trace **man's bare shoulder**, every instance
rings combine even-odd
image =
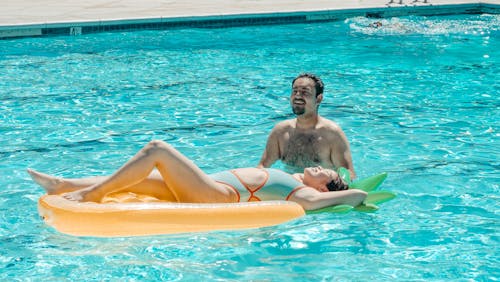
[[[340,126],[338,124],[331,120],[321,117],[320,116],[317,128],[320,129],[326,129],[327,131],[334,132],[342,132],[342,130]]]
[[[331,142],[332,146],[334,145],[338,145],[339,140],[344,140],[342,141],[347,142],[347,138],[344,132],[340,126],[338,124],[331,120],[325,118],[321,118],[319,126],[317,127],[320,132],[321,135]]]
[[[273,131],[276,132],[280,132],[288,130],[292,128],[295,128],[296,122],[296,120],[294,119],[288,119],[290,120],[285,120],[278,123],[274,126]]]

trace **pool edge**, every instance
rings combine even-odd
[[[500,4],[478,2],[480,3],[430,5],[396,6],[341,9],[309,11],[259,13],[195,16],[124,19],[114,19],[94,21],[57,22],[51,23],[12,25],[0,26],[0,39],[8,39],[28,37],[68,35],[77,35],[102,32],[108,32],[142,30],[157,30],[181,28],[218,28],[255,25],[287,24],[313,22],[335,21],[353,17],[362,16],[376,18],[382,18],[413,15],[422,16],[431,16],[465,14],[496,14],[500,13]]]

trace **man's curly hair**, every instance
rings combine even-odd
[[[300,78],[307,78],[312,79],[315,83],[316,96],[323,93],[324,89],[324,84],[321,79],[317,76],[311,73],[303,73],[299,75],[292,81],[292,88],[295,81]]]

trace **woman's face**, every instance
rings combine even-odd
[[[316,189],[321,192],[327,192],[329,191],[326,184],[337,178],[338,174],[333,170],[328,169],[324,169],[319,166],[317,167],[309,167],[304,169],[304,174],[303,183],[308,186]]]

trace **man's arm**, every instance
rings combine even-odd
[[[337,167],[345,167],[350,171],[350,175],[351,179],[355,179],[356,175],[353,164],[351,152],[349,143],[345,134],[340,127],[336,126],[333,133],[335,137],[331,145],[331,160],[333,164]]]
[[[273,164],[280,158],[279,137],[279,131],[278,126],[275,126],[271,132],[268,138],[265,150],[264,151],[260,161],[258,165],[256,166],[259,168],[269,167]]]

